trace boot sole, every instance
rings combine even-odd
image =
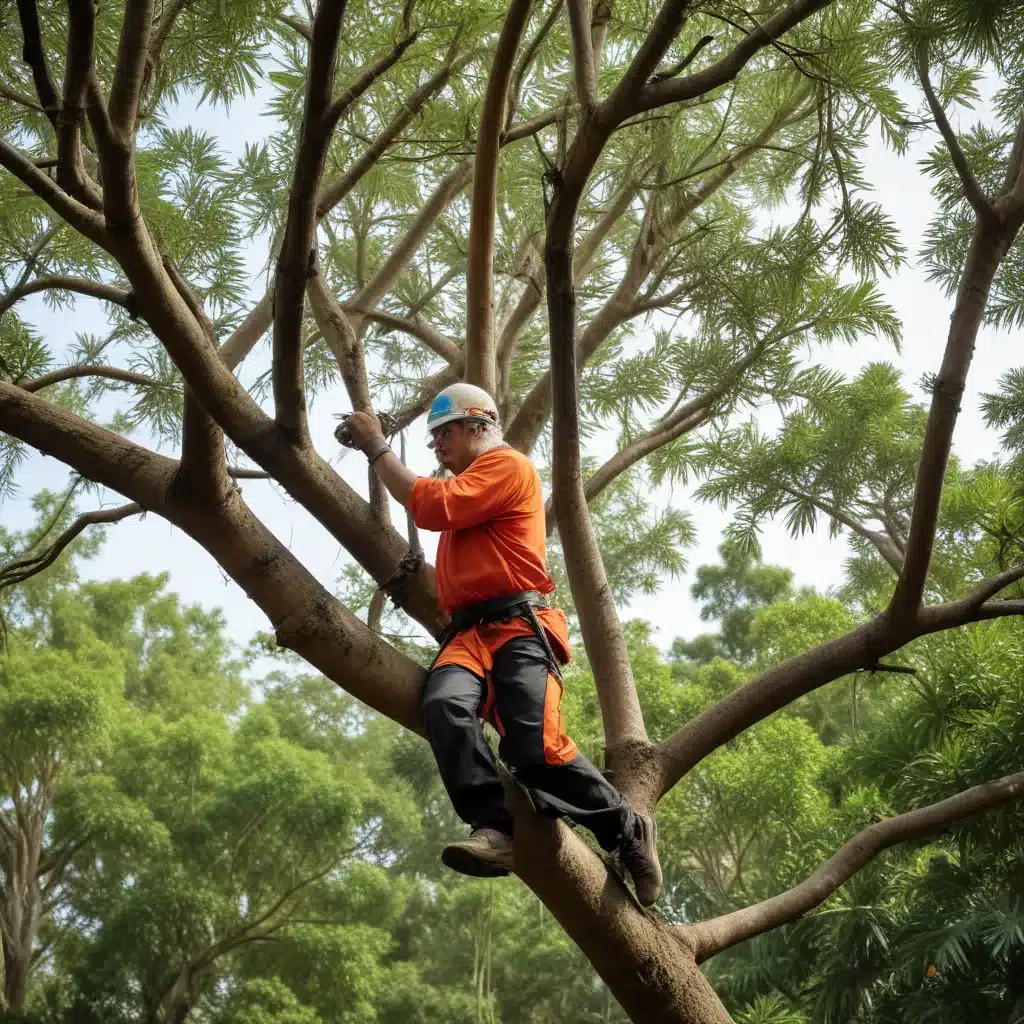
[[[511,873],[510,869],[487,861],[462,848],[456,847],[447,847],[442,851],[441,859],[445,866],[454,871],[468,876],[485,878],[506,877]]]

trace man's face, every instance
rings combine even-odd
[[[468,422],[456,421],[441,426],[431,431],[430,445],[433,449],[440,465],[454,474],[462,472],[473,461],[472,446],[472,435]]]

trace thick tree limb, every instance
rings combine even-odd
[[[31,70],[37,95],[42,108],[55,129],[60,108],[59,98],[49,70],[42,41],[37,6],[35,0],[17,0],[17,7],[23,39],[22,58]]]
[[[982,220],[991,220],[995,214],[995,209],[992,203],[982,190],[970,167],[959,141],[935,92],[930,79],[928,57],[928,40],[922,36],[917,45],[916,50],[917,70],[920,82],[936,125],[943,139],[968,201]]]
[[[1018,614],[1024,607],[1024,602],[1007,600],[991,601],[993,597],[1002,590],[1024,578],[1024,563],[1012,567],[986,580],[965,597],[953,601],[922,608],[918,615],[919,628],[924,632],[931,633],[965,623]]]
[[[124,15],[108,105],[110,123],[123,145],[133,148],[136,123],[138,114],[153,23],[153,0],[126,0]]]
[[[341,606],[271,532],[254,515],[234,489],[219,502],[180,493],[172,486],[179,464],[11,385],[0,381],[0,429],[61,460],[87,478],[108,486],[176,525],[200,543],[270,618],[280,645],[296,652],[356,697],[414,731],[419,729],[419,696],[423,670],[373,634],[358,619]]]
[[[183,487],[199,487],[199,492],[212,500],[220,500],[230,485],[224,447],[224,435],[222,429],[203,407],[198,397],[191,388],[186,387],[184,395],[181,458],[178,479]],[[216,347],[214,329],[200,301],[173,261],[165,255],[163,264],[175,288],[191,312],[211,349]]]
[[[497,385],[494,332],[494,282],[493,275],[498,166],[503,119],[514,62],[531,10],[532,0],[511,0],[493,59],[478,126],[468,244],[467,275],[467,316],[465,358],[465,380],[495,395]]]
[[[316,197],[335,120],[331,107],[336,69],[337,49],[347,0],[321,0],[313,24],[303,112],[283,243],[276,270],[274,293],[273,362],[272,375],[276,424],[294,444],[306,448],[310,443],[308,428],[302,353],[302,328],[306,282],[310,272],[317,220]],[[347,101],[354,102],[356,92]]]
[[[630,116],[668,104],[692,99],[728,83],[736,77],[754,55],[802,22],[830,5],[834,0],[796,0],[788,6],[751,31],[724,57],[708,67],[689,76],[649,83],[632,102],[629,95],[622,95],[620,105]]]
[[[547,37],[559,16],[564,0],[553,0],[547,15],[536,32],[523,49],[512,76],[505,119],[504,136],[508,134],[513,125],[514,119],[519,107],[520,97],[523,83],[541,45]]]
[[[1024,614],[1024,600],[990,601],[984,597],[1024,576],[1024,567],[1018,566],[985,582],[964,599],[919,609],[911,621],[893,618],[890,610],[836,638],[765,671],[700,714],[657,747],[655,757],[660,763],[660,794],[664,794],[707,755],[753,725],[801,697],[852,672],[869,669],[916,638],[984,620]]]
[[[273,291],[268,291],[253,307],[240,325],[225,341],[219,349],[221,359],[229,369],[234,370],[248,355],[273,323]]]
[[[99,377],[145,387],[152,387],[164,389],[174,389],[170,385],[142,374],[110,366],[84,363],[62,367],[26,381],[18,382],[20,387],[27,392],[34,393],[59,383],[74,379],[90,377]]]
[[[609,128],[619,124],[643,109],[636,104],[645,91],[645,87],[684,25],[692,4],[691,0],[665,0],[661,7],[647,36],[634,56],[618,84],[602,105],[599,117]],[[697,95],[708,90],[702,88]]]
[[[62,290],[89,296],[122,306],[134,312],[132,296],[130,291],[112,285],[64,275],[46,275],[17,285],[0,298],[0,317],[18,301],[32,294],[49,290]]]
[[[698,962],[703,962],[713,955],[738,943],[799,919],[818,906],[877,855],[896,844],[921,839],[938,833],[967,818],[1024,797],[1024,771],[974,787],[943,801],[870,825],[859,833],[803,882],[784,893],[763,902],[709,921],[684,928],[686,935],[694,945]]]
[[[100,214],[71,197],[29,159],[5,141],[0,138],[0,164],[25,184],[28,188],[49,205],[52,210],[83,235],[105,249],[109,243],[106,228]]]
[[[244,467],[232,466],[229,465],[226,470],[231,478],[237,480],[270,480],[273,478],[266,471]]]
[[[606,755],[611,763],[649,744],[623,634],[589,514],[583,489],[580,438],[579,388],[575,334],[576,297],[573,276],[573,246],[578,202],[588,174],[579,173],[571,187],[563,180],[549,212],[545,253],[553,399],[552,492],[571,590],[579,613],[581,630],[593,671],[604,723]],[[599,151],[586,154],[596,161]]]
[[[567,0],[567,7],[571,32],[574,80],[577,101],[586,118],[589,111],[596,107],[598,101],[597,76],[597,68],[594,51],[591,26],[590,4],[589,0]]]
[[[591,46],[593,53],[595,73],[599,80],[601,63],[613,7],[612,0],[595,0],[592,6],[590,24]]]
[[[932,552],[944,478],[956,423],[978,332],[983,322],[989,292],[997,269],[1020,228],[1021,216],[1019,212],[1012,222],[979,216],[965,261],[942,362],[932,390],[932,398],[923,440],[903,569],[891,599],[890,608],[896,617],[911,619],[921,603]]]
[[[81,515],[51,544],[37,555],[18,559],[0,567],[0,589],[17,585],[38,574],[53,564],[64,550],[89,526],[115,523],[131,516],[146,512],[142,506],[134,502],[114,508],[93,511]]]

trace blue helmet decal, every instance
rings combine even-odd
[[[428,423],[433,420],[441,416],[448,415],[452,410],[452,403],[450,395],[445,394],[441,394],[434,399],[430,408],[428,416]]]

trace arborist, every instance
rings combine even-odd
[[[362,450],[389,492],[409,510],[418,528],[441,532],[435,566],[439,603],[452,620],[425,683],[421,704],[426,733],[455,811],[472,829],[468,838],[445,847],[441,858],[448,867],[468,875],[487,877],[507,876],[513,865],[513,825],[495,759],[484,737],[481,719],[491,722],[499,736],[498,752],[516,779],[528,789],[539,812],[587,827],[605,851],[618,851],[643,906],[654,904],[663,888],[654,817],[635,813],[625,798],[578,749],[563,729],[561,667],[570,660],[566,617],[544,600],[555,588],[546,570],[545,513],[540,477],[530,460],[504,442],[494,401],[485,390],[460,382],[439,393],[428,413],[429,446],[451,478],[420,477],[405,467],[390,449],[377,418],[366,413],[351,413],[336,433],[340,440]]]

